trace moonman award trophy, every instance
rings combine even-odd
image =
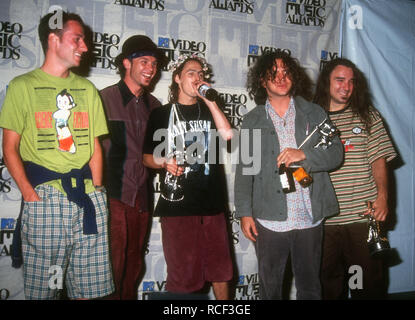
[[[335,126],[325,118],[305,139],[300,145],[298,148],[299,150],[314,134],[318,129],[318,131],[320,135],[318,142],[314,145],[314,149],[315,148],[321,147],[323,149],[327,149],[332,143],[332,139],[339,134],[339,132]]]
[[[334,138],[339,133],[336,127],[325,118],[305,139],[300,145],[298,149],[299,149],[318,131],[320,135],[318,142],[314,145],[314,149],[320,147],[324,150],[328,148],[331,145]],[[312,177],[307,173],[303,167],[293,164],[289,168],[293,173],[294,178],[298,181],[303,188],[308,187],[313,181]]]
[[[368,209],[370,210],[370,214],[364,215],[368,220],[368,238],[367,240],[369,251],[372,257],[377,257],[389,250],[390,250],[390,245],[388,239],[380,236],[380,229],[379,222],[375,218],[373,214],[374,210],[372,206],[372,202],[367,201]]]
[[[182,176],[176,176],[167,171],[165,176],[164,185],[161,191],[161,196],[166,200],[173,202],[181,201],[184,197],[184,192],[183,187],[181,184]],[[185,166],[186,164],[185,159],[184,161],[186,152],[185,151],[181,152],[175,151],[171,157],[175,157],[179,166]]]

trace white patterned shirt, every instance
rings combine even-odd
[[[287,220],[283,221],[274,221],[261,219],[257,219],[258,222],[266,228],[276,232],[284,232],[296,229],[305,229],[314,227],[320,224],[321,220],[313,224],[311,201],[309,192],[309,188],[304,188],[294,179],[296,191],[286,194],[287,204]],[[291,97],[289,108],[283,117],[280,117],[275,111],[267,99],[265,106],[266,113],[270,116],[276,131],[280,147],[280,152],[287,148],[298,148],[295,138],[295,120],[296,112],[294,104],[294,99]],[[276,158],[274,163],[277,163]]]

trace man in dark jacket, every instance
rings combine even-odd
[[[309,88],[305,73],[296,60],[282,52],[265,53],[249,71],[247,89],[258,105],[244,117],[242,129],[249,131],[249,140],[246,144],[241,138],[240,153],[251,152],[254,145],[261,148],[253,157],[254,162],[261,164],[259,170],[250,170],[247,164],[241,163],[237,166],[235,181],[235,198],[236,216],[241,218],[241,229],[246,237],[255,242],[259,266],[260,290],[260,299],[281,299],[283,278],[288,257],[290,254],[297,292],[297,299],[321,299],[321,287],[319,278],[322,236],[322,220],[326,217],[338,213],[338,206],[333,187],[327,171],[340,166],[343,156],[343,148],[338,136],[328,145],[319,145],[321,137],[318,129],[303,146],[299,147],[309,134],[327,118],[325,111],[319,106],[306,101],[301,95],[305,96]],[[282,164],[287,168],[296,167],[312,176],[313,183],[306,187],[301,186],[297,180],[293,178],[295,191],[284,194],[279,169]],[[260,130],[260,136],[254,134]],[[295,170],[289,169],[288,174]]]

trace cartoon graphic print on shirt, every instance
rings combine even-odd
[[[71,115],[70,109],[74,108],[76,105],[73,98],[71,94],[68,93],[66,89],[64,89],[57,95],[56,100],[56,105],[59,110],[53,113],[53,117],[56,121],[55,126],[59,145],[58,148],[61,151],[72,153],[76,153],[76,147],[73,138],[72,134],[68,125],[68,120]]]

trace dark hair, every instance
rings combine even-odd
[[[371,123],[370,110],[370,106],[372,106],[372,101],[367,81],[363,73],[358,69],[354,63],[347,59],[343,58],[337,58],[330,61],[325,65],[318,78],[313,102],[314,102],[322,106],[325,110],[329,111],[331,98],[330,91],[330,76],[334,69],[339,65],[347,67],[352,69],[354,77],[354,84],[351,96],[349,100],[349,104],[354,114],[358,116],[365,125],[365,129],[369,132]]]
[[[287,70],[287,74],[292,82],[292,87],[289,93],[292,96],[300,95],[306,99],[312,99],[311,82],[309,77],[296,59],[290,56],[289,54],[282,51],[275,51],[273,52],[266,52],[261,56],[258,59],[254,65],[248,72],[247,81],[246,85],[250,98],[254,100],[257,104],[265,104],[267,97],[267,92],[262,83],[264,79],[275,78],[277,71],[276,59],[281,59]]]
[[[176,81],[175,80],[176,75],[180,76],[183,69],[186,64],[191,61],[194,61],[198,63],[202,66],[202,65],[201,61],[196,58],[193,58],[189,57],[174,70],[172,74],[172,79],[171,84],[169,87],[169,94],[168,99],[169,103],[174,103],[178,102],[179,94],[179,87]],[[211,78],[213,75],[211,72],[211,67],[208,63],[208,72],[204,71],[204,74],[208,73]],[[210,78],[209,77],[209,81],[205,79],[206,82],[212,82]]]
[[[39,24],[38,29],[38,33],[44,54],[46,55],[48,48],[48,39],[50,32],[58,35],[60,39],[65,29],[66,25],[68,21],[75,21],[79,22],[84,29],[86,29],[84,23],[80,16],[74,13],[68,13],[64,11],[59,10],[55,10],[54,12],[47,14],[41,18]],[[49,23],[54,16],[62,13],[62,28],[51,28]]]

